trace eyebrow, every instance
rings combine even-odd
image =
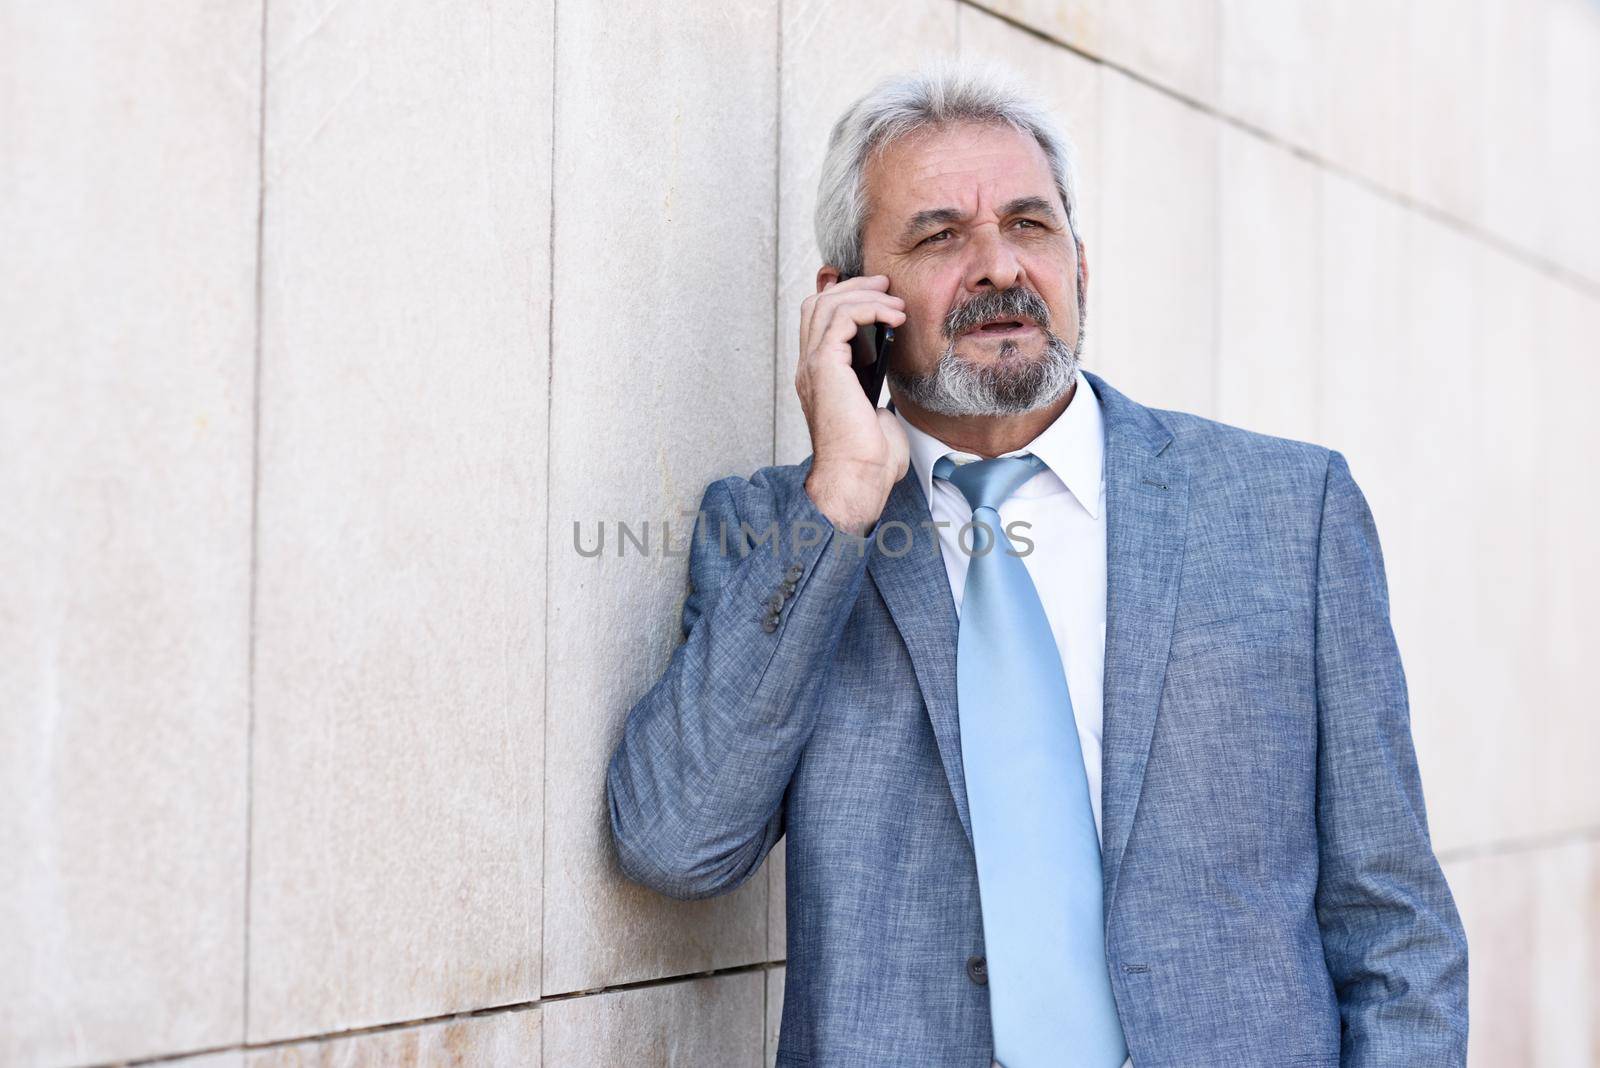
[[[920,233],[932,226],[962,221],[966,217],[958,208],[945,207],[923,210],[913,215],[902,232],[902,241],[909,241]],[[1057,215],[1048,201],[1042,197],[1029,195],[1017,198],[1002,206],[1000,210],[1000,216],[1023,214],[1039,214],[1044,216],[1053,224],[1057,223]]]

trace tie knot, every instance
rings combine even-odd
[[[983,507],[995,509],[1019,487],[1045,466],[1042,460],[1030,453],[1016,457],[998,457],[993,459],[957,464],[947,455],[940,458],[934,466],[933,477],[950,480],[963,494],[974,512]]]

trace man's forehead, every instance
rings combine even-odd
[[[1054,204],[1058,199],[1047,159],[1035,139],[1010,127],[980,127],[967,125],[914,134],[889,146],[869,176],[875,201],[891,215],[905,216],[929,208],[955,207],[970,213],[982,206],[992,208],[1032,195]]]

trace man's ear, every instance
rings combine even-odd
[[[819,269],[816,282],[819,293],[825,290],[827,286],[840,280],[840,271],[832,265],[824,265]]]
[[[1084,244],[1080,239],[1078,245],[1079,270],[1084,286],[1086,293],[1089,279],[1089,266]]]

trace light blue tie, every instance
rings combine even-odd
[[[933,476],[950,480],[973,507],[973,534],[958,630],[958,705],[963,762],[977,863],[996,1059],[1009,1068],[1044,1068],[1066,1064],[1091,1068],[1118,1068],[1128,1056],[1106,966],[1102,904],[1102,858],[1068,686],[1053,632],[1025,564],[1003,532],[997,506],[1046,465],[1032,454],[957,464],[947,455],[935,464]]]

